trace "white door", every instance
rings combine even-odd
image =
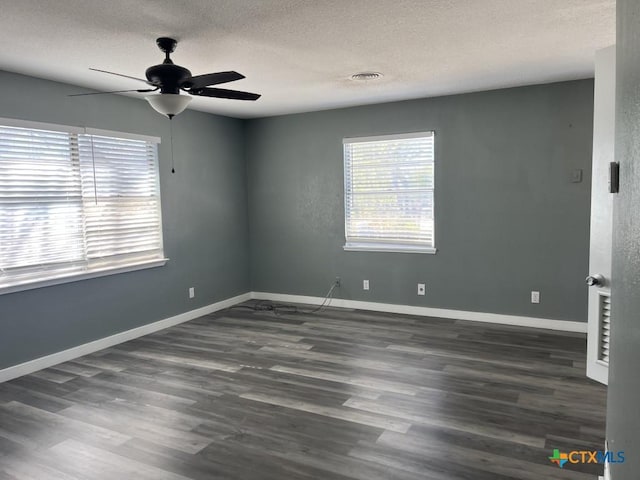
[[[610,315],[610,282],[612,258],[612,230],[613,196],[609,190],[609,166],[614,160],[615,130],[615,120],[616,48],[613,46],[596,52],[595,73],[594,126],[592,172],[591,218],[589,276],[586,281],[589,286],[588,301],[588,331],[587,376],[607,385],[608,378]]]

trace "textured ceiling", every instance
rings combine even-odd
[[[195,98],[189,108],[238,117],[247,118],[364,104],[591,77],[595,50],[615,43],[615,0],[134,0],[0,0],[0,69],[102,90],[144,88],[144,84],[87,70],[92,67],[144,78],[145,67],[162,62],[163,56],[154,43],[157,36],[171,36],[180,40],[173,61],[192,70],[193,75],[234,69],[248,78],[221,87],[259,92],[264,96],[256,102]],[[356,83],[349,76],[359,71],[383,72],[383,79]]]

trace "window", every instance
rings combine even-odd
[[[434,132],[417,133],[361,138],[344,138],[345,199],[345,250],[385,251],[435,253],[434,236]]]
[[[87,129],[0,119],[0,293],[4,293],[67,281],[164,264],[157,154],[159,139]]]

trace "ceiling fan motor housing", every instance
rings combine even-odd
[[[147,80],[153,84],[160,87],[161,93],[180,94],[180,88],[184,88],[184,84],[186,80],[192,77],[191,72],[185,68],[174,64],[170,57],[170,53],[174,52],[178,42],[175,39],[167,37],[160,37],[155,41],[160,50],[165,53],[165,59],[163,63],[148,68],[145,73]]]
[[[150,67],[146,70],[145,74],[148,81],[160,87],[162,93],[180,94],[180,87],[184,84],[186,80],[191,78],[192,74],[188,69],[172,63],[164,63]]]

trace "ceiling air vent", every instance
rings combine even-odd
[[[357,81],[367,81],[376,80],[382,78],[382,74],[378,72],[359,72],[361,73],[352,74],[351,79]]]

